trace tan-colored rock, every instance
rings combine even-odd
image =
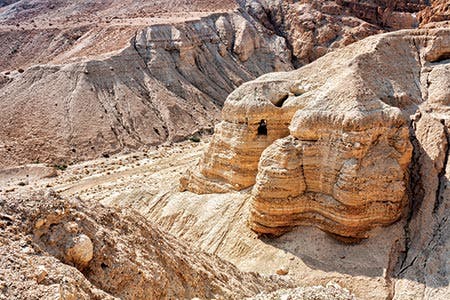
[[[36,269],[36,280],[38,284],[45,280],[45,279],[48,274],[48,272],[45,266],[41,265],[39,265]]]
[[[179,241],[169,234],[162,232],[135,211],[109,208],[100,205],[94,201],[61,198],[57,194],[40,192],[32,195],[1,197],[0,213],[1,219],[10,221],[5,228],[0,227],[0,282],[1,289],[0,298],[11,299],[33,299],[38,298],[79,299],[189,299],[197,297],[203,299],[241,299],[255,295],[263,290],[269,292],[276,289],[291,286],[287,281],[277,278],[239,271],[235,266],[213,255],[202,252],[191,245]],[[36,219],[47,220],[38,230],[34,227]],[[35,249],[36,253],[22,252],[23,244]],[[81,233],[77,233],[72,230],[75,223]]]
[[[281,268],[276,270],[276,274],[279,275],[287,275],[289,273],[289,269],[286,267],[281,267]]]
[[[376,226],[387,225],[399,219],[407,202],[408,168],[412,153],[409,130],[409,117],[423,100],[423,93],[433,93],[435,99],[446,99],[448,94],[442,88],[432,89],[434,84],[441,86],[444,76],[436,76],[426,92],[416,84],[420,73],[428,69],[438,73],[439,66],[431,65],[449,52],[450,30],[424,30],[388,34],[370,38],[338,51],[296,71],[270,74],[243,85],[229,96],[222,111],[224,121],[218,125],[212,141],[200,162],[197,170],[193,170],[182,182],[181,188],[200,193],[210,193],[244,189],[254,185],[251,192],[252,204],[249,225],[256,232],[278,235],[297,225],[314,225],[330,233],[347,238],[366,238],[369,230]],[[263,135],[257,127],[263,122],[265,126]]]
[[[78,268],[82,269],[86,267],[92,259],[93,257],[94,246],[91,240],[88,236],[84,234],[80,234],[72,239],[66,250],[66,259],[74,263]]]

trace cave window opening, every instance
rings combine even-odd
[[[287,94],[282,97],[276,102],[273,104],[277,107],[282,107],[285,101],[288,99],[289,95]]]
[[[266,119],[265,121],[264,119],[260,121],[258,128],[258,135],[263,135],[267,136],[267,124]]]

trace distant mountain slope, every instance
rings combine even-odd
[[[199,131],[209,131],[220,118],[220,110],[227,95],[241,84],[268,72],[288,70],[306,64],[327,53],[373,34],[399,28],[418,26],[419,20],[414,13],[426,6],[423,1],[396,1],[394,6],[388,1],[282,1],[278,0],[200,1],[66,1],[22,0],[0,8],[0,110],[0,166],[12,165],[36,161],[56,163],[68,163],[114,153],[183,139]]]

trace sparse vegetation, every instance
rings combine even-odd
[[[66,170],[68,166],[64,164],[60,165],[61,164],[54,164],[53,167],[59,170],[64,171]]]
[[[201,141],[200,137],[196,135],[192,136],[189,138],[190,141],[195,142],[197,143]]]

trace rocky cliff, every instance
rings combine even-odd
[[[326,231],[344,237],[363,238],[373,226],[390,224],[400,217],[408,200],[408,188],[411,177],[410,169],[412,153],[411,136],[415,129],[410,123],[410,118],[417,116],[419,108],[448,98],[447,59],[449,52],[450,30],[425,30],[389,34],[368,38],[361,42],[330,54],[297,71],[270,74],[243,85],[229,96],[223,110],[223,121],[217,127],[212,141],[199,164],[199,168],[182,181],[182,188],[201,193],[213,193],[244,189],[252,186],[252,212],[249,222],[252,229],[261,233],[279,234],[296,225],[315,225]],[[447,103],[441,103],[438,107],[445,112]],[[428,76],[438,73],[442,76]]]
[[[39,65],[29,68],[25,73],[17,73],[1,88],[0,101],[2,123],[0,152],[3,166],[30,161],[50,161],[56,163],[67,163],[113,153],[126,149],[143,147],[170,141],[178,141],[199,131],[211,129],[218,118],[220,107],[227,94],[243,82],[270,71],[291,69],[290,58],[283,39],[270,33],[261,26],[236,13],[215,14],[193,21],[172,25],[156,25],[137,30],[136,34],[124,48],[106,56],[93,59],[85,59],[62,65]],[[83,51],[90,47],[91,43],[83,45]]]
[[[415,13],[426,6],[422,1],[397,1],[393,4],[388,1],[230,1],[152,1],[98,2],[86,1],[49,3],[41,0],[20,0],[0,8],[0,52],[4,53],[0,59],[0,100],[2,112],[0,122],[4,125],[0,131],[0,165],[7,166],[38,161],[59,164],[66,164],[123,151],[184,139],[198,132],[208,132],[220,119],[219,112],[227,95],[244,82],[251,80],[267,72],[290,70],[310,62],[330,52],[371,35],[393,29],[413,27],[430,19],[429,13],[417,20]]]
[[[279,35],[285,37],[292,52],[294,65],[298,67],[311,62],[327,53],[374,34],[393,30],[413,28],[417,27],[422,19],[417,17],[417,12],[430,7],[428,1],[419,0],[413,1],[390,1],[380,0],[360,1],[348,0],[326,1],[320,0],[304,1],[255,0],[242,1],[246,3],[247,10],[267,27],[273,30]]]

